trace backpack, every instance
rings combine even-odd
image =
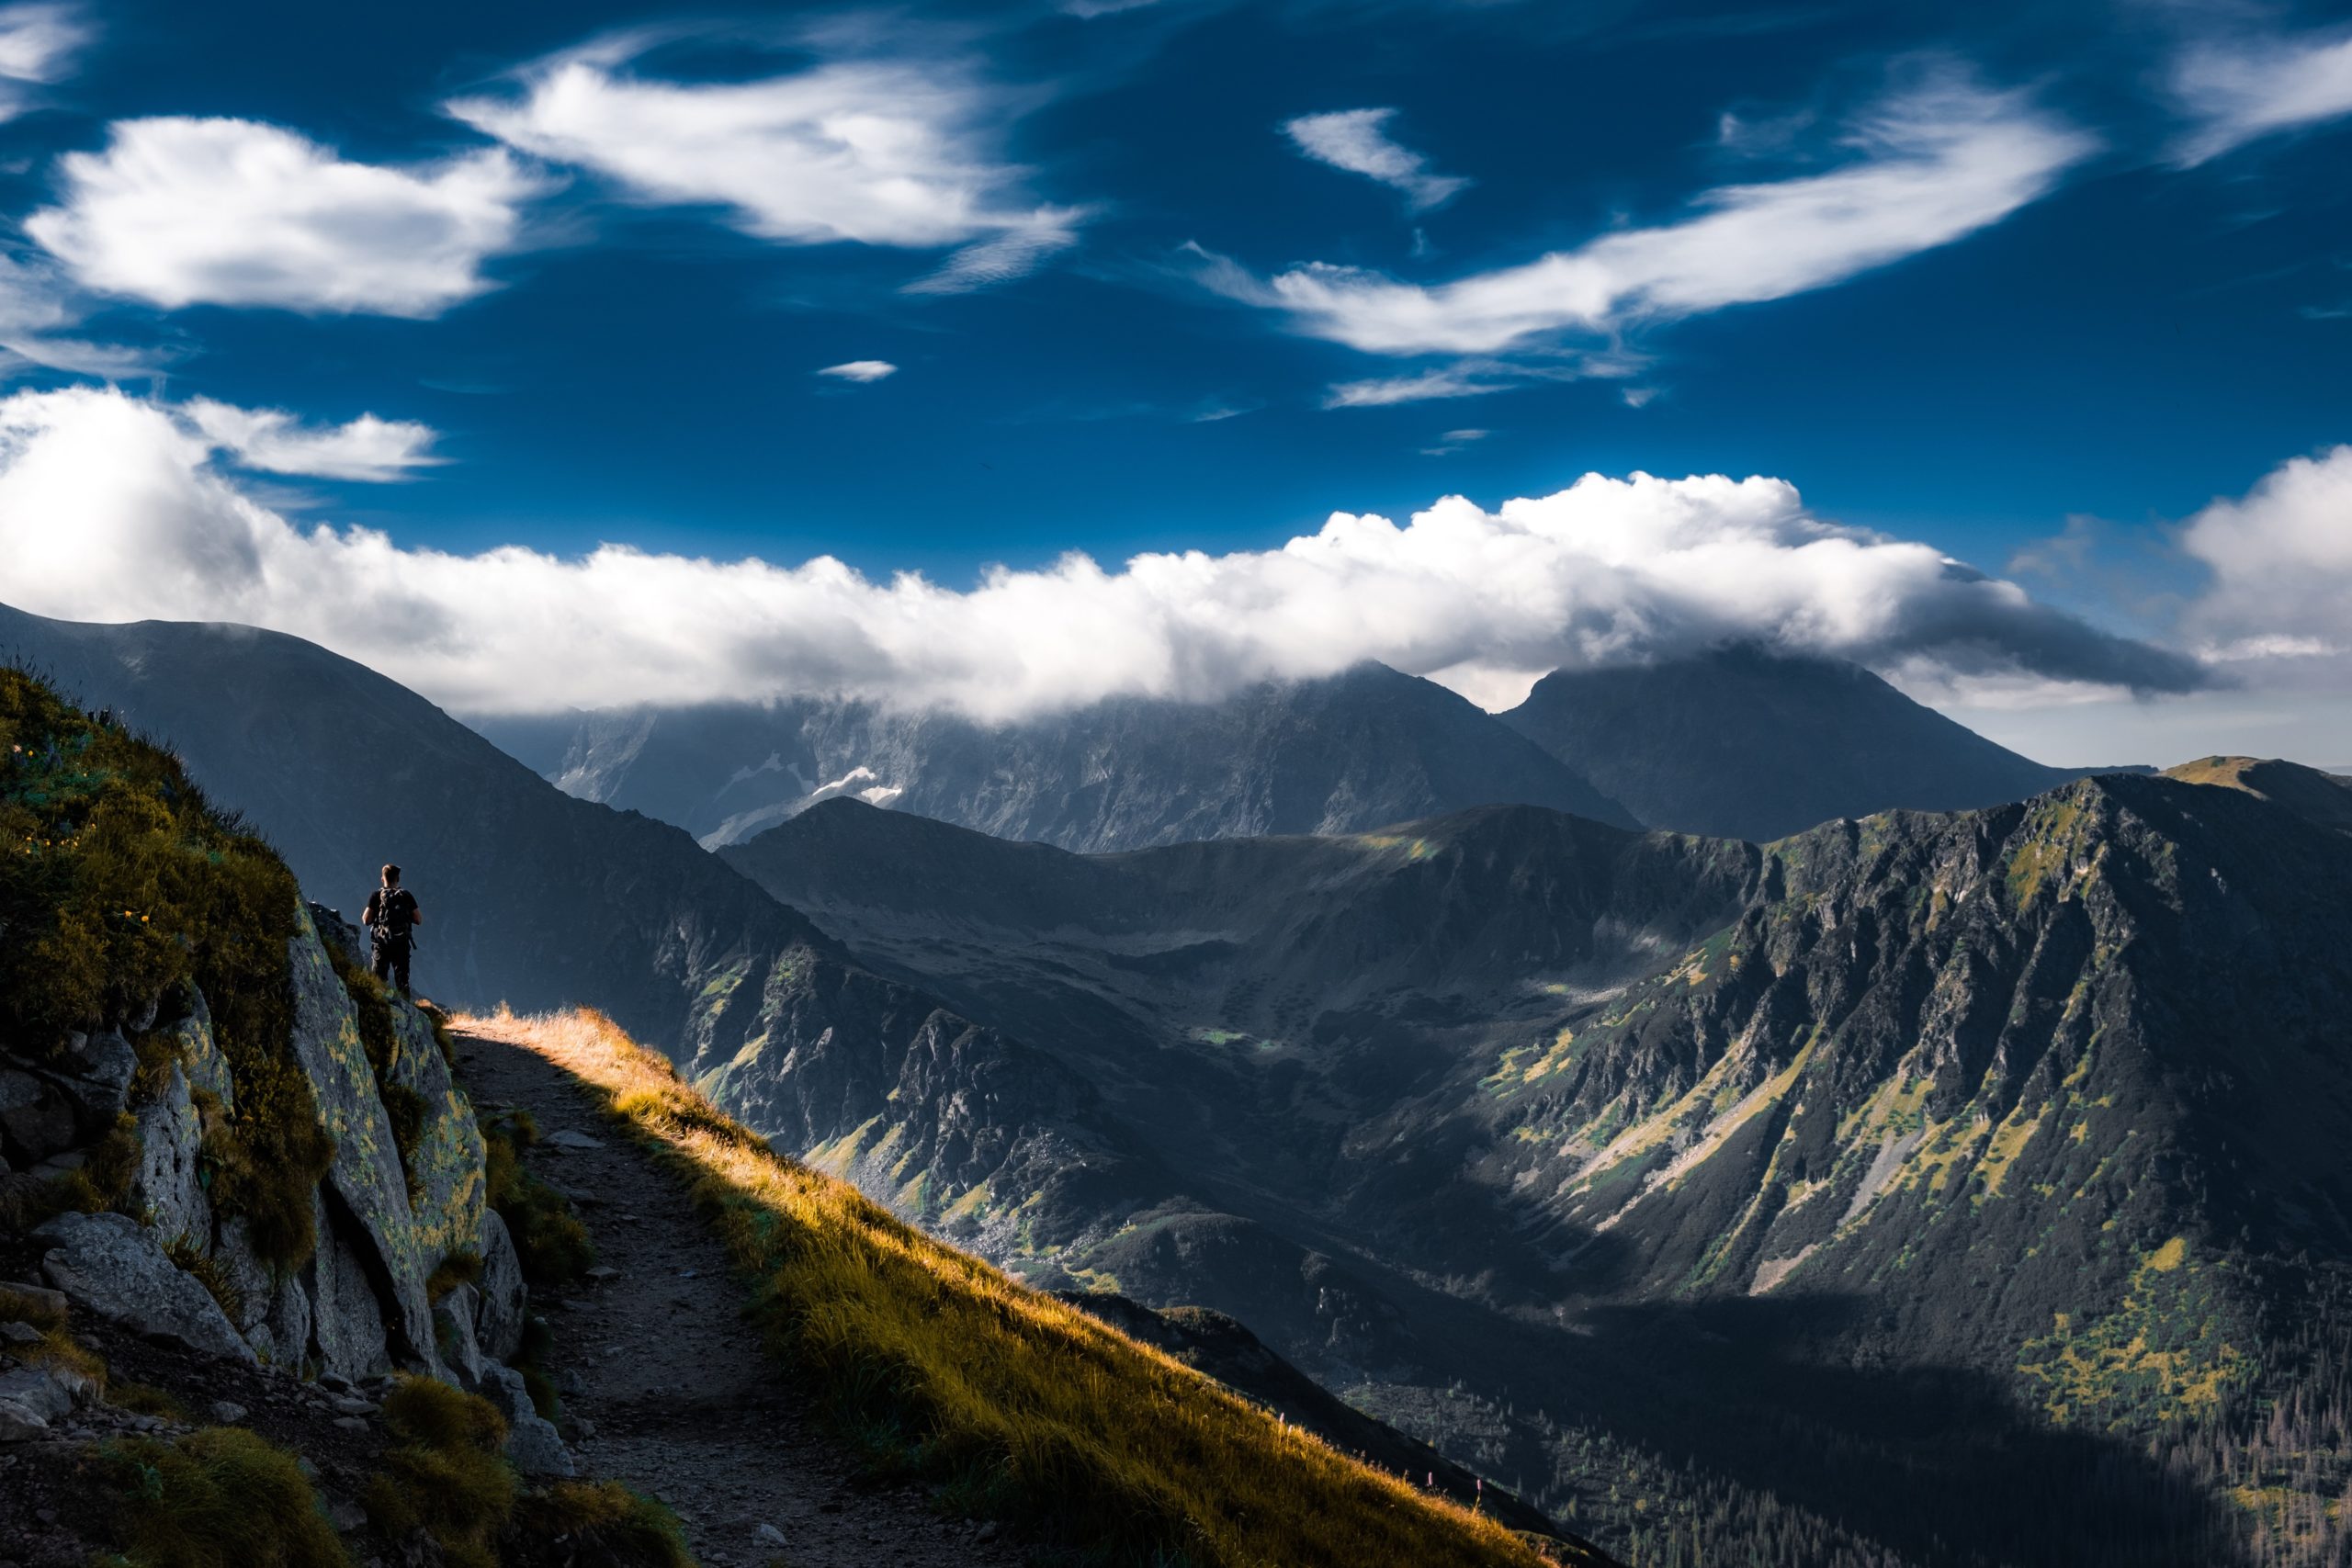
[[[389,940],[401,940],[409,936],[415,905],[413,896],[401,886],[390,889],[380,889],[369,899],[373,916],[369,923],[371,931]]]

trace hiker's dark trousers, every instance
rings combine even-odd
[[[403,995],[411,993],[411,942],[408,938],[377,936],[372,941],[373,970],[378,980],[395,985]]]

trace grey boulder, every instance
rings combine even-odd
[[[499,1362],[486,1364],[481,1392],[505,1417],[509,1429],[504,1450],[509,1460],[522,1475],[537,1477],[571,1477],[576,1473],[571,1456],[554,1426],[536,1412],[521,1374]]]
[[[185,1345],[201,1352],[254,1363],[256,1356],[201,1283],[172,1264],[153,1233],[127,1216],[111,1213],[66,1213],[36,1229],[34,1238],[53,1244],[42,1265],[50,1281],[75,1303],[140,1334]]]
[[[501,1360],[511,1359],[520,1348],[525,1331],[527,1293],[517,1256],[503,1220],[493,1211],[485,1211],[481,1223],[481,1273],[474,1287],[479,1294],[474,1325],[475,1338],[484,1355]]]
[[[453,1288],[434,1308],[436,1348],[442,1362],[460,1387],[469,1391],[478,1389],[483,1380],[483,1359],[475,1338],[476,1298],[473,1287],[468,1285]]]
[[[34,1366],[10,1366],[0,1370],[0,1444],[22,1441],[48,1434],[52,1422],[69,1414],[76,1404],[73,1388],[46,1369]]]
[[[163,1089],[136,1112],[141,1151],[131,1190],[132,1199],[160,1235],[202,1247],[209,1242],[211,1230],[210,1206],[200,1179],[200,1124],[188,1077],[176,1060],[169,1066]]]

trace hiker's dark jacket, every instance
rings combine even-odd
[[[379,888],[370,896],[364,911],[363,920],[376,942],[405,945],[410,941],[418,908],[414,896],[404,887]]]

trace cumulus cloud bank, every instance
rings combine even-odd
[[[2312,661],[2312,672],[2340,676],[2352,651],[2352,446],[2338,446],[2317,457],[2294,458],[2273,470],[2242,499],[2217,501],[2192,519],[2182,536],[2183,548],[2212,572],[2212,583],[2188,614],[2188,628],[2199,637],[2205,656],[2217,661]]]
[[[992,159],[987,146],[1008,115],[1001,97],[961,73],[934,62],[838,61],[794,73],[753,81],[681,82],[639,75],[628,68],[645,40],[624,39],[552,58],[519,73],[518,92],[454,100],[447,111],[493,138],[537,157],[594,171],[639,204],[717,206],[744,233],[796,246],[840,242],[917,249],[963,248],[919,288],[930,292],[954,292],[1018,276],[1073,241],[1081,212],[1023,200],[1021,171]]]
[[[524,202],[549,188],[547,177],[526,169],[503,150],[480,151],[436,164],[399,167],[358,164],[284,128],[244,119],[167,117],[116,122],[104,152],[70,153],[60,162],[63,203],[33,214],[25,229],[87,288],[175,309],[194,304],[277,307],[311,313],[367,313],[426,319],[485,290],[481,261],[514,244]]]
[[[1316,263],[1261,279],[1227,261],[1204,266],[1203,281],[1231,298],[1283,313],[1295,331],[1375,355],[1493,354],[1527,347],[1561,333],[1611,333],[1640,321],[1682,317],[1805,292],[1957,240],[1996,222],[2052,189],[2063,172],[2093,150],[2089,137],[2040,112],[2024,96],[1949,77],[1889,97],[1849,130],[1849,161],[1827,173],[1718,187],[1696,198],[1693,215],[1674,222],[1612,231],[1578,248],[1434,287],[1396,280],[1361,268]]]
[[[369,529],[299,528],[256,502],[213,465],[214,443],[160,406],[105,389],[17,393],[0,402],[0,599],[34,613],[81,619],[219,618],[284,629],[354,656],[452,707],[482,713],[829,692],[1007,719],[1128,694],[1205,700],[1260,678],[1320,676],[1371,658],[1488,696],[1557,666],[1638,659],[1742,637],[1881,663],[1916,660],[2139,690],[2180,689],[2200,679],[2193,662],[2093,629],[1922,545],[1834,525],[1809,515],[1793,488],[1772,478],[1585,479],[1562,492],[1486,509],[1453,496],[1406,522],[1343,513],[1275,550],[1139,555],[1114,570],[1075,553],[1041,570],[992,570],[967,591],[906,575],[877,582],[827,557],[793,566],[687,558],[611,546],[572,559],[510,547],[470,557],[402,548]]]

